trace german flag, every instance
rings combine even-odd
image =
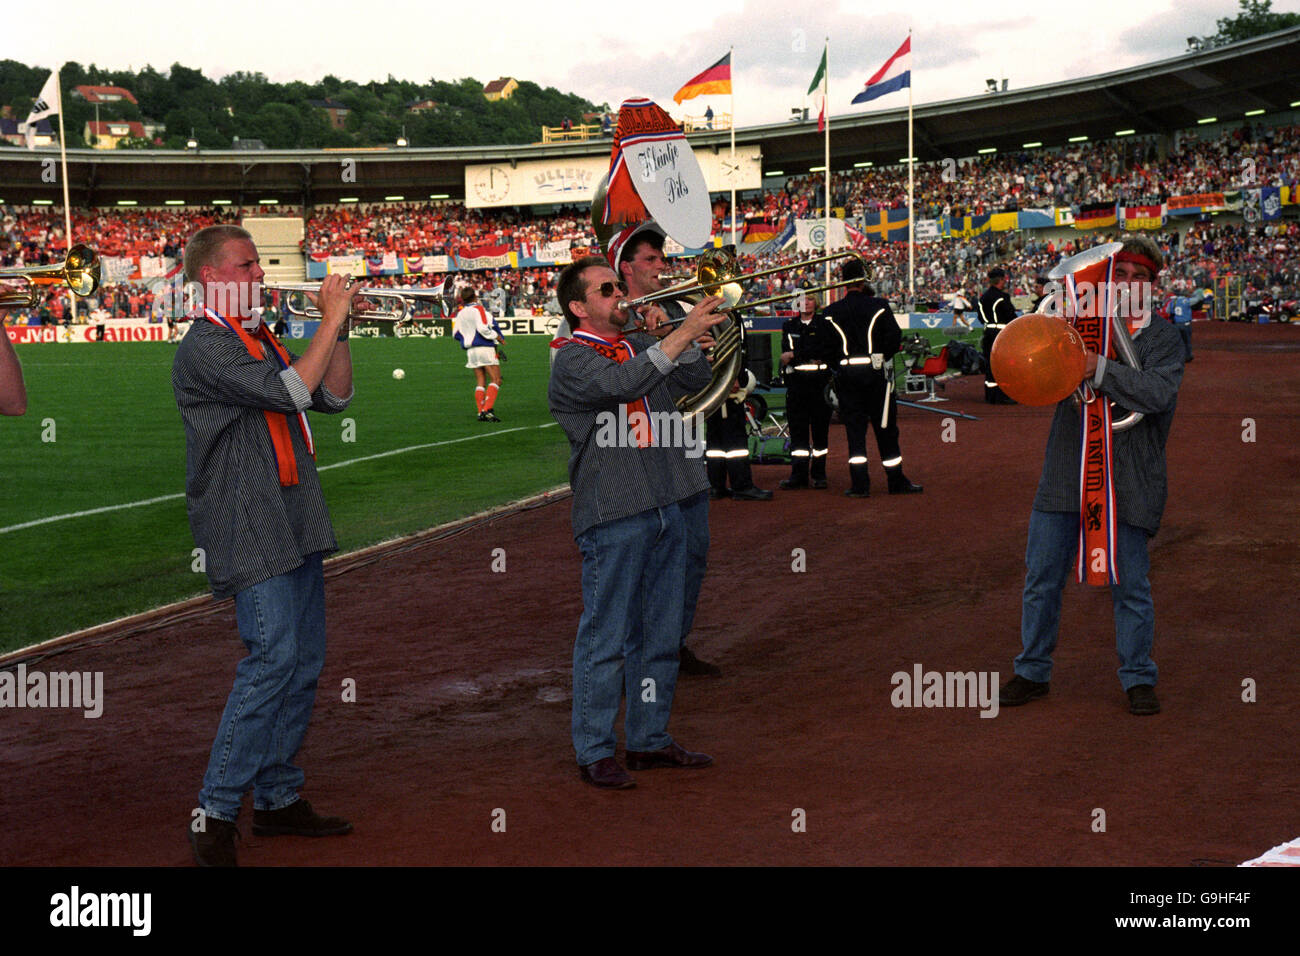
[[[723,58],[687,82],[673,97],[674,101],[679,104],[688,99],[707,94],[731,94],[731,55],[730,51]]]
[[[1089,204],[1082,204],[1074,217],[1074,228],[1082,230],[1087,229],[1114,227],[1117,223],[1117,207],[1115,203],[1098,202]]]

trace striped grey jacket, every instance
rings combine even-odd
[[[674,362],[664,354],[653,336],[638,333],[626,336],[637,355],[621,364],[574,340],[558,350],[551,371],[548,393],[550,410],[570,440],[569,478],[573,494],[572,521],[575,538],[595,525],[682,500],[709,488],[702,449],[703,425],[698,430],[700,456],[691,458],[665,429],[658,444],[643,448],[627,442],[611,447],[609,441],[597,440],[603,422],[618,417],[620,405],[645,397],[652,416],[675,413],[675,398],[701,390],[711,379],[710,365],[694,345]]]
[[[346,408],[352,396],[340,399],[321,386],[312,394],[293,368],[281,370],[273,355],[259,360],[250,355],[236,335],[205,320],[197,320],[179,345],[173,364],[172,384],[186,434],[186,495],[189,520],[196,545],[204,550],[207,576],[214,596],[220,599],[300,566],[307,555],[338,549],[313,460],[295,412],[307,409],[334,414]],[[263,409],[288,413],[290,434],[298,465],[299,483],[285,488],[280,486],[275,454]]]
[[[1138,371],[1115,361],[1100,360],[1095,382],[1100,392],[1116,402],[1116,420],[1131,411],[1143,412],[1145,417],[1130,429],[1113,436],[1114,480],[1119,522],[1145,529],[1151,536],[1157,532],[1167,497],[1165,449],[1184,369],[1182,339],[1172,324],[1154,316],[1150,325],[1135,336],[1132,342],[1141,367]],[[1048,440],[1043,470],[1033,506],[1036,511],[1080,512],[1080,414],[1069,398],[1057,405]]]

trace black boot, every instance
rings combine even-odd
[[[709,457],[706,462],[707,475],[711,486],[710,493],[711,501],[730,496],[731,492],[727,490],[727,474],[726,459],[718,457]]]
[[[790,477],[780,482],[779,486],[783,489],[792,489],[805,488],[809,486],[809,458],[806,453],[802,455],[792,454],[792,468]]]
[[[869,497],[870,489],[870,481],[867,461],[859,463],[849,463],[851,482],[851,488],[844,493],[849,497],[864,498]]]
[[[923,487],[912,483],[903,473],[900,465],[885,469],[887,473],[889,494],[916,494],[923,492]]]

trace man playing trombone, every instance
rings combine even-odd
[[[710,538],[708,521],[709,493],[706,489],[679,502],[687,533],[687,572],[680,644],[680,664],[682,672],[694,676],[720,676],[721,670],[716,664],[698,658],[686,644],[692,627],[706,572]],[[660,277],[667,270],[667,262],[663,253],[665,234],[653,219],[620,231],[610,241],[609,260],[615,271],[627,283],[628,297],[634,299],[664,290],[667,283]],[[659,303],[663,313],[670,321],[684,318],[687,312],[677,300],[667,300]],[[653,334],[661,336],[668,334],[668,328],[659,330],[651,317],[646,327]]]
[[[183,254],[186,280],[203,288],[203,304],[176,353],[171,381],[186,433],[186,497],[190,524],[215,598],[234,597],[237,626],[249,655],[240,663],[213,745],[199,800],[202,813],[189,825],[195,862],[202,866],[235,866],[236,823],[245,791],[254,789],[253,832],[258,835],[342,836],[353,829],[345,819],[319,816],[298,793],[305,775],[293,762],[306,733],[326,649],[322,557],[337,548],[316,470],[307,409],[334,414],[346,408],[354,394],[346,322],[358,289],[349,289],[342,275],[327,276],[319,290],[320,327],[302,356],[290,354],[261,322],[260,293],[263,272],[252,236],[240,227],[225,224],[203,228],[190,239]]]

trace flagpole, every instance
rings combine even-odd
[[[730,128],[730,145],[732,170],[730,199],[731,237],[731,246],[736,247],[736,201],[735,176],[737,172],[735,154],[735,132],[736,118],[734,104],[734,87],[736,74],[734,56],[734,45],[729,50],[729,60],[732,79],[731,83],[730,106],[731,117]]]
[[[826,255],[830,253],[829,245],[831,232],[830,221],[831,195],[831,177],[829,155],[829,142],[830,122],[828,104],[829,66],[829,36],[827,36],[825,49],[826,69],[823,75],[823,99],[822,110],[825,116],[824,123],[824,151],[825,203],[824,217],[825,227],[825,239],[823,254]],[[829,259],[824,264],[825,285],[831,284]]]
[[[61,65],[55,71],[56,82],[55,87],[58,100],[59,136],[62,172],[62,182],[65,216],[65,260],[72,247],[72,229],[69,193],[69,184],[66,155],[66,142],[61,87]],[[75,325],[76,319],[76,295],[70,295],[71,309],[70,322]]]
[[[913,85],[909,75],[908,140],[908,247],[909,255],[909,309],[915,309],[914,257],[914,161],[913,128]],[[911,50],[910,41],[912,32],[909,28],[909,72],[912,63],[910,59]]]

